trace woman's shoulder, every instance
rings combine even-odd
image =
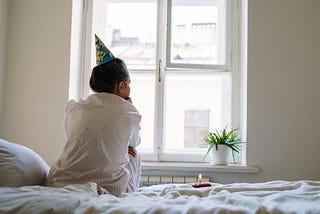
[[[94,100],[95,103],[103,105],[108,106],[112,109],[118,110],[120,112],[128,112],[126,111],[133,112],[138,112],[138,111],[134,105],[128,101],[121,97],[117,95],[110,93],[98,93],[96,94],[91,96],[90,100]]]
[[[135,105],[128,101],[124,99],[123,99],[122,103],[123,102],[124,111],[126,112],[130,112],[139,114],[139,112],[135,106]]]
[[[129,102],[125,100],[123,100],[127,103],[124,104],[124,107],[121,112],[124,117],[124,118],[129,119],[135,121],[137,122],[135,123],[140,123],[141,119],[141,116],[137,109],[134,105]]]
[[[82,99],[77,100],[73,99],[68,101],[65,108],[65,111],[69,111],[79,107],[82,104],[86,103],[86,100],[81,98]]]
[[[67,105],[66,109],[73,110],[71,109],[80,108],[86,106],[90,106],[91,109],[94,106],[98,108],[108,109],[108,111],[113,112],[116,114],[130,113],[138,115],[140,115],[139,112],[135,106],[130,102],[117,95],[110,93],[95,93],[97,94],[92,94],[87,97],[86,99],[74,100],[70,100],[67,104]]]

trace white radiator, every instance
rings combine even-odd
[[[198,181],[198,177],[196,176],[174,176],[152,175],[142,175],[140,179],[140,187],[142,187],[160,184],[166,184],[175,183],[180,184],[189,183],[193,183]],[[201,181],[205,182],[209,182],[209,178],[207,177],[202,177]]]

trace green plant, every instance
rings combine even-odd
[[[216,151],[218,151],[218,145],[224,145],[230,148],[231,149],[234,162],[235,162],[235,153],[239,153],[240,152],[241,144],[246,143],[240,139],[238,136],[238,130],[240,129],[232,129],[229,131],[227,131],[227,126],[220,131],[216,130],[212,132],[209,131],[208,133],[203,139],[208,146],[209,146],[207,152],[204,157],[204,159],[205,159],[211,150],[215,148]]]

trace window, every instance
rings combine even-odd
[[[184,120],[184,148],[203,148],[207,147],[200,141],[199,140],[199,136],[205,136],[207,133],[209,129],[209,110],[187,110],[185,111]]]
[[[241,99],[239,87],[240,76],[239,71],[240,64],[241,19],[240,0],[169,0],[165,1],[149,0],[87,0],[85,35],[83,97],[91,94],[87,84],[91,71],[95,64],[94,34],[98,35],[113,53],[117,57],[122,58],[127,64],[130,70],[131,82],[131,96],[134,104],[142,115],[141,145],[139,147],[143,160],[162,161],[201,161],[206,151],[206,146],[202,139],[208,130],[219,129],[229,125],[239,128],[241,115],[240,108]]]

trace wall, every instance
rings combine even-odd
[[[3,95],[5,87],[4,86],[4,78],[6,66],[6,47],[7,47],[6,43],[7,39],[7,20],[8,0],[0,0],[0,121],[2,121],[2,117],[3,109],[2,111],[3,101]],[[0,122],[0,123],[0,135],[1,137],[3,124],[4,123]]]
[[[320,180],[320,169],[318,165],[320,158],[318,152],[320,148],[319,132],[320,110],[320,87],[319,83],[320,75],[319,68],[320,56],[319,52],[320,48],[320,30],[319,26],[320,14],[318,10],[320,6],[320,1],[316,0],[249,0],[248,33],[248,134],[247,139],[249,143],[247,152],[249,164],[255,164],[261,167],[261,172],[258,177],[265,179],[315,179]]]
[[[318,65],[320,58],[319,52],[320,48],[320,30],[318,26],[320,1],[316,0],[248,0],[248,97],[247,104],[248,108],[247,121],[248,125],[247,138],[248,143],[247,158],[248,165],[257,165],[260,169],[260,173],[256,174],[228,173],[212,173],[213,180],[222,183],[248,181],[264,181],[276,179],[285,179],[289,180],[304,179],[320,180],[320,169],[318,165],[320,157],[317,153],[320,148],[317,134],[320,120],[320,87],[318,83],[320,76]],[[9,9],[9,36],[8,41],[9,47],[3,110],[5,127],[1,137],[33,148],[51,164],[58,156],[63,148],[64,142],[62,134],[63,111],[68,95],[69,58],[71,15],[71,0],[30,0],[26,1],[10,0]]]
[[[68,99],[68,88],[70,52],[71,16],[72,0],[29,0],[25,1],[17,0],[10,0],[8,7],[8,37],[7,68],[4,82],[5,86],[3,108],[3,123],[5,124],[1,138],[30,147],[44,157],[48,163],[52,163],[58,156],[62,150],[64,143],[63,131],[64,106]]]

